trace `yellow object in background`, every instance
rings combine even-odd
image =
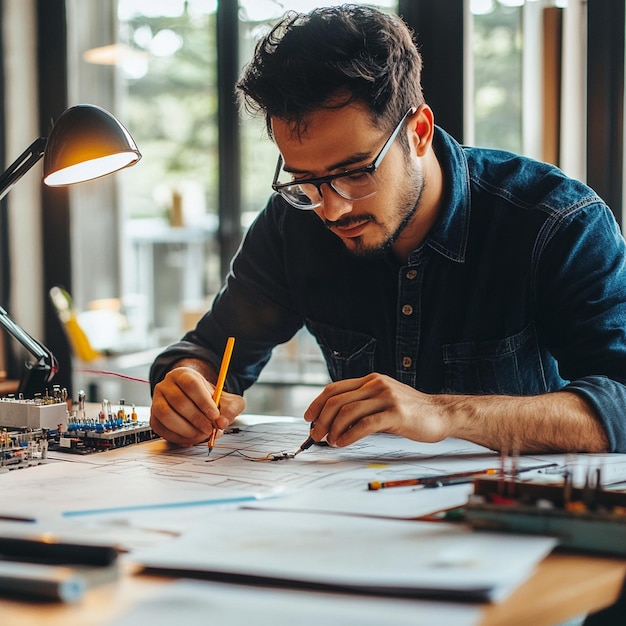
[[[80,360],[84,362],[90,362],[103,356],[99,351],[93,348],[89,339],[80,325],[75,312],[72,307],[72,302],[70,294],[63,288],[56,286],[51,288],[49,293],[51,300],[64,327],[74,355]]]

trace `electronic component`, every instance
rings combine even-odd
[[[626,492],[606,490],[602,486],[600,469],[596,469],[594,479],[588,474],[582,486],[575,486],[567,471],[559,483],[534,481],[528,482],[509,477],[482,477],[474,479],[474,492],[465,507],[464,518],[472,527],[479,529],[548,535],[558,537],[560,546],[580,550],[626,555]]]
[[[27,429],[12,431],[5,428],[0,431],[0,473],[13,469],[23,468],[41,464],[45,462],[47,458],[48,446],[48,433],[40,429],[34,430],[27,430]]]
[[[0,427],[32,429],[62,429],[66,427],[68,422],[68,409],[64,393],[60,388],[55,388],[52,395],[37,396],[33,399],[16,398],[12,396],[0,398]]]
[[[148,421],[139,420],[137,413],[133,404],[130,413],[126,411],[125,400],[120,400],[118,410],[114,411],[110,402],[106,399],[102,401],[102,408],[96,417],[91,418],[87,417],[84,407],[84,396],[79,393],[79,408],[70,415],[66,430],[58,433],[49,440],[50,450],[78,454],[89,454],[118,448],[158,438],[150,426]]]
[[[46,462],[49,451],[78,454],[84,455],[118,448],[158,438],[147,420],[139,420],[134,404],[129,412],[124,400],[120,400],[118,409],[114,411],[109,400],[103,400],[101,409],[97,416],[88,417],[85,408],[85,394],[81,390],[76,410],[68,411],[66,393],[55,386],[53,393],[30,400],[12,397],[0,398],[0,472],[37,465]]]
[[[66,404],[51,404],[47,405],[35,404],[31,401],[6,401],[6,399],[0,399],[0,426],[8,428],[45,429],[56,429],[60,425],[67,426],[68,420]]]

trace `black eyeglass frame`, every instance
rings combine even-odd
[[[310,205],[297,205],[288,197],[281,192],[286,188],[306,184],[315,186],[321,198],[322,194],[321,186],[327,184],[336,193],[346,200],[358,200],[366,198],[377,192],[375,191],[359,198],[353,198],[347,197],[339,190],[334,187],[332,183],[338,179],[359,174],[368,174],[373,175],[380,165],[405,123],[407,119],[417,111],[417,107],[411,107],[405,114],[395,128],[383,146],[378,154],[370,164],[356,169],[325,176],[292,181],[279,184],[278,180],[284,161],[279,153],[276,169],[271,187],[276,192],[294,207],[303,210],[311,210],[321,205],[321,202],[313,203],[312,201]]]

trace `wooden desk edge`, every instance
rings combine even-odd
[[[519,587],[510,597],[500,604],[485,605],[480,626],[552,626],[576,616],[595,612],[614,603],[618,597],[626,577],[626,559],[566,553],[553,553],[541,563],[532,577]],[[110,583],[88,590],[84,600],[76,604],[57,604],[21,602],[4,598],[0,599],[0,611],[3,626],[23,626],[27,624],[44,623],[48,626],[66,626],[73,623],[83,626],[99,626],[121,616],[141,602],[157,596],[162,586],[173,579],[134,574],[138,568],[127,564],[119,581]]]
[[[552,626],[577,616],[596,612],[615,603],[624,586],[626,578],[626,559],[622,558],[556,551],[540,564],[535,573],[508,598],[503,603],[487,606],[479,626],[524,626],[528,624],[535,626]]]

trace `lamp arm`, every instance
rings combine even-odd
[[[45,148],[47,141],[47,137],[40,137],[33,142],[0,176],[0,200],[6,196],[14,185],[43,157]]]
[[[0,306],[0,323],[9,333],[14,338],[36,359],[36,363],[31,366],[50,373],[46,377],[46,381],[50,381],[59,368],[56,359],[50,350],[44,346],[32,337],[11,319],[6,311]]]

